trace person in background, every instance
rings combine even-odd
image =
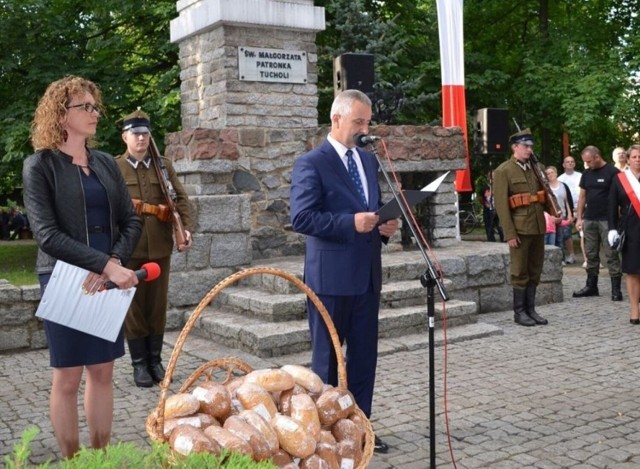
[[[10,235],[9,239],[12,240],[20,239],[20,235],[22,231],[27,229],[27,221],[25,216],[18,210],[13,207],[9,209],[9,216],[8,227],[11,234]]]
[[[543,187],[537,178],[530,162],[534,141],[530,129],[525,129],[511,136],[510,141],[513,156],[498,167],[494,172],[494,198],[497,212],[500,219],[509,248],[511,267],[510,273],[513,296],[514,322],[523,326],[547,325],[548,321],[539,315],[535,309],[536,290],[540,280],[544,262],[545,208],[545,193]]]
[[[9,215],[8,211],[1,207],[0,208],[0,240],[9,240],[10,235],[9,222]]]
[[[495,208],[491,186],[487,185],[482,188],[481,197],[481,201],[483,208],[483,220],[487,237],[487,241],[494,242],[496,241],[495,234],[496,230],[499,236],[500,242],[504,242],[504,233],[500,224]]]
[[[575,170],[576,163],[574,158],[568,154],[563,160],[562,164],[564,172],[558,176],[558,180],[568,186],[570,190],[573,203],[572,212],[573,216],[573,223],[575,223],[575,215],[577,211],[577,207],[579,196],[580,188],[579,186],[582,173]],[[573,264],[575,261],[573,238],[571,237],[565,241],[566,256],[565,260],[566,264]],[[582,238],[580,234],[581,245],[583,245]]]
[[[558,181],[557,170],[554,166],[546,166],[545,172],[550,186],[562,211],[562,216],[556,219],[556,234],[555,245],[563,251],[563,266],[568,256],[564,249],[567,239],[570,239],[572,235],[573,213],[573,201],[571,191],[565,183]]]
[[[544,244],[554,246],[556,245],[556,227],[557,223],[555,218],[545,211],[544,213],[545,219],[545,229]]]
[[[628,167],[627,153],[624,148],[618,147],[613,150],[612,154],[612,158],[614,165],[618,170],[622,171]]]
[[[88,270],[82,289],[85,294],[94,295],[110,281],[123,290],[133,287],[139,283],[134,271],[122,266],[132,253],[141,231],[141,221],[134,211],[123,179],[111,155],[91,149],[102,107],[101,94],[94,82],[76,76],[68,76],[50,84],[37,105],[32,125],[32,144],[36,152],[25,160],[23,167],[24,201],[38,248],[36,266],[42,293],[46,288],[57,260]],[[104,448],[110,442],[113,416],[113,372],[115,359],[124,355],[124,335],[122,329],[114,343],[46,320],[44,326],[53,372],[50,400],[50,412],[54,433],[62,454],[67,459],[79,450],[78,394],[85,370],[84,407],[92,448]]]
[[[356,135],[368,133],[372,112],[370,99],[359,90],[346,90],[335,96],[330,113],[331,129],[327,138],[320,146],[301,156],[294,162],[290,196],[292,224],[294,231],[306,235],[306,249],[304,267],[304,280],[326,307],[336,328],[340,344],[346,343],[348,387],[360,408],[368,418],[371,414],[377,359],[379,305],[382,282],[381,247],[398,229],[398,219],[381,222],[376,212],[382,205],[380,188],[378,182],[378,162],[373,154],[356,148]],[[337,360],[328,331],[314,303],[308,300],[307,309],[312,341],[312,369],[328,384],[337,385]],[[374,450],[378,452],[388,452],[388,445],[375,435]]]
[[[640,168],[640,145],[631,145],[627,152],[629,165],[628,170],[620,172],[613,180],[609,195],[608,224],[608,241],[610,246],[614,246],[620,239],[620,235],[624,229],[626,239],[622,246],[621,255],[621,269],[626,275],[626,284],[630,307],[630,323],[636,325],[640,324],[639,304],[640,300]]]
[[[150,117],[140,109],[122,118],[122,138],[127,148],[125,153],[116,157],[116,162],[122,173],[137,212],[142,218],[143,224],[142,235],[127,265],[131,270],[138,270],[145,263],[151,260],[160,266],[160,275],[155,281],[139,284],[125,321],[125,334],[132,362],[134,382],[139,387],[150,387],[164,379],[165,373],[161,358],[166,320],[171,255],[174,247],[172,219],[161,184],[149,151],[151,134]],[[191,233],[193,218],[188,197],[169,159],[161,157],[168,178],[176,194],[175,206],[187,231],[187,245],[180,247],[182,251],[189,249],[192,243]]]
[[[578,204],[576,228],[584,231],[584,242],[587,261],[587,278],[585,287],[573,293],[573,297],[580,297],[599,296],[598,279],[600,264],[600,245],[607,260],[607,265],[611,281],[611,301],[622,301],[621,282],[622,272],[618,253],[612,250],[607,242],[608,230],[608,207],[607,202],[611,185],[619,170],[605,161],[602,157],[599,149],[594,146],[588,146],[583,149],[581,157],[588,167],[583,174],[580,184],[581,189]]]

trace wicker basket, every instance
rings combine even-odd
[[[146,430],[152,440],[163,442],[168,441],[164,434],[164,410],[170,384],[185,341],[203,311],[223,289],[248,276],[268,274],[280,277],[292,283],[308,296],[317,308],[327,327],[337,357],[338,379],[338,388],[347,389],[347,381],[345,361],[335,327],[325,307],[315,293],[298,278],[283,270],[267,267],[258,267],[243,270],[229,276],[217,284],[206,294],[190,316],[178,337],[167,366],[165,378],[160,385],[161,392],[158,404],[146,420]],[[209,361],[202,365],[189,376],[180,388],[179,392],[187,392],[193,385],[202,380],[214,380],[214,374],[218,376],[224,372],[223,384],[231,380],[234,376],[246,374],[253,370],[251,366],[236,358],[228,357]],[[359,414],[366,426],[365,431],[365,440],[362,459],[356,469],[363,469],[367,467],[372,456],[374,445],[374,435],[370,422],[362,411],[356,406],[355,412]]]

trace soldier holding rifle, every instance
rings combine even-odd
[[[547,204],[552,206],[546,210],[555,217],[558,211],[552,207],[557,204],[543,174],[538,166],[532,149],[534,142],[530,129],[525,129],[509,137],[513,156],[509,160],[501,164],[494,172],[494,199],[496,208],[509,248],[511,267],[511,281],[513,293],[514,322],[524,326],[545,325],[549,322],[535,311],[536,290],[540,280],[543,267],[545,222],[544,213]]]
[[[125,321],[125,333],[133,365],[135,385],[139,387],[150,387],[164,379],[165,371],[161,361],[161,355],[165,325],[171,253],[174,245],[173,235],[176,228],[176,218],[181,229],[175,233],[179,251],[184,251],[191,246],[192,213],[187,195],[170,161],[159,155],[150,133],[150,119],[146,113],[138,110],[122,119],[122,137],[127,147],[127,152],[115,158],[123,175],[136,211],[143,220],[143,232],[127,267],[135,271],[150,260],[159,264],[161,271],[160,278],[148,283],[140,282]]]

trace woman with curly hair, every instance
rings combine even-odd
[[[38,248],[36,266],[42,293],[46,287],[57,259],[90,271],[82,286],[84,294],[93,295],[109,281],[124,289],[135,286],[138,281],[134,272],[121,266],[129,259],[141,233],[141,221],[134,211],[125,183],[112,156],[91,148],[102,108],[101,94],[95,83],[80,77],[68,76],[49,85],[38,104],[32,124],[32,142],[35,152],[25,160],[23,170],[24,200]],[[124,356],[124,337],[122,329],[115,343],[45,320],[44,327],[50,354],[50,365],[53,369],[50,403],[50,415],[55,436],[63,456],[70,457],[79,450],[79,429],[77,405],[79,389],[83,374],[86,368],[84,406],[92,448],[102,448],[110,442],[113,413],[113,371],[115,359]]]

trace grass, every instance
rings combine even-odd
[[[0,279],[5,279],[13,285],[18,286],[37,284],[38,280],[35,271],[35,267],[37,251],[37,246],[35,242],[31,241],[9,241],[0,243]]]

